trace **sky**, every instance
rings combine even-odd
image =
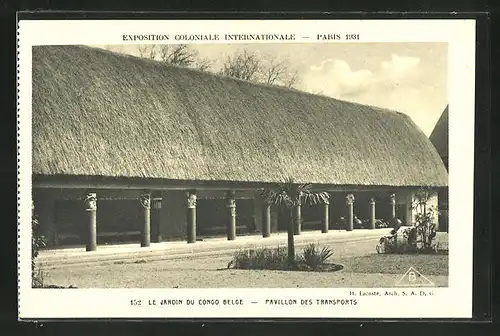
[[[408,114],[428,137],[448,102],[447,97],[448,47],[447,43],[325,43],[269,44],[256,43],[254,44],[191,44],[191,48],[196,49],[200,57],[213,60],[213,70],[219,69],[225,59],[243,49],[260,54],[264,57],[278,59],[287,61],[291,69],[298,71],[300,81],[295,88],[308,92],[390,109]],[[138,56],[138,45],[107,45],[98,47]]]

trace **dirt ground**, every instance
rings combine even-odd
[[[345,268],[336,272],[300,272],[257,270],[244,270],[226,269],[232,254],[220,254],[212,256],[188,257],[182,259],[149,261],[143,260],[120,262],[109,265],[66,266],[47,271],[44,277],[45,285],[75,286],[79,288],[241,288],[299,288],[358,287],[394,287],[396,283],[411,266],[437,286],[448,286],[448,255],[377,255],[375,249],[377,239],[358,242],[343,242],[330,245],[334,252],[329,262],[342,264]]]

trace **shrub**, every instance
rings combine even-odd
[[[401,253],[406,253],[415,252],[409,244],[408,244],[406,239],[404,240],[398,239],[397,233],[393,235],[380,238],[379,243],[377,247],[377,252],[380,253],[394,254]]]
[[[288,252],[287,254],[287,248],[283,246],[279,247],[272,249],[267,247],[251,250],[240,250],[236,252],[228,266],[229,267],[233,266],[234,268],[241,269],[272,269],[277,270],[286,269]]]
[[[325,265],[327,261],[333,254],[332,248],[325,246],[320,250],[318,245],[311,243],[306,246],[303,251],[302,255],[300,256],[300,260],[304,262],[307,266],[316,271],[320,266]]]
[[[32,268],[32,287],[43,287],[43,279],[44,279],[42,270],[36,270],[36,258],[38,257],[40,249],[44,248],[46,245],[46,241],[45,237],[41,236],[39,230],[40,232],[40,227],[39,222],[37,217],[33,212],[32,217],[32,260],[31,264]]]
[[[422,187],[416,192],[411,206],[415,213],[415,224],[411,227],[400,230],[398,225],[391,233],[391,236],[382,237],[377,246],[377,253],[437,253],[436,236],[437,236],[436,225],[433,220],[439,212],[432,206],[428,205],[431,195],[431,189],[427,187]]]
[[[380,238],[377,248],[378,253],[435,253],[437,250],[435,229],[433,225],[427,226],[427,232],[423,233],[420,226],[413,226],[391,232],[391,236],[388,236]]]
[[[375,227],[378,228],[388,228],[389,226],[389,225],[386,221],[382,220],[377,220],[375,223]]]
[[[33,271],[32,284],[32,288],[42,288],[46,287],[45,282],[45,272],[40,268],[36,269],[36,267]]]

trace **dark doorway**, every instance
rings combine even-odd
[[[197,223],[196,227],[197,235],[206,237],[213,236],[222,236],[226,235],[228,222],[230,218],[229,211],[227,205],[228,201],[224,199],[199,199],[197,203]],[[236,232],[238,235],[251,233],[256,230],[253,210],[253,200],[249,199],[236,199]]]
[[[278,209],[278,231],[287,231],[291,221],[291,213],[290,209],[284,206],[280,206]]]

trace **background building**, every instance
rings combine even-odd
[[[448,162],[448,149],[449,139],[448,134],[449,120],[448,116],[449,106],[447,106],[444,110],[430,136],[431,141],[437,150],[447,170],[449,169]],[[448,188],[439,188],[439,208],[440,214],[441,230],[448,231]]]

